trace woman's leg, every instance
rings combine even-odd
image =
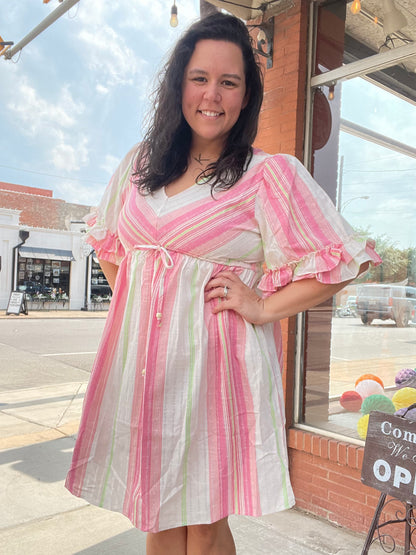
[[[146,540],[146,555],[186,555],[187,551],[187,531],[186,527],[175,528],[155,533],[148,533]]]
[[[228,524],[228,519],[226,518],[211,524],[187,526],[187,555],[236,555],[236,549],[232,534]]]

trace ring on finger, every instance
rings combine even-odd
[[[229,288],[226,286],[224,286],[223,293],[223,297],[226,298],[228,294]]]

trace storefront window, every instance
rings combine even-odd
[[[91,308],[104,308],[104,304],[110,302],[112,294],[111,289],[99,264],[97,259],[93,256],[91,263],[91,279],[90,292]]]
[[[20,291],[25,291],[28,301],[42,303],[50,301],[61,301],[65,302],[69,300],[70,282],[70,261],[52,260],[47,259],[27,258],[19,256],[18,269],[18,277],[17,286]]]
[[[410,58],[408,65],[393,66],[384,70],[340,81],[332,85],[315,88],[311,162],[311,169],[315,177],[331,197],[339,210],[359,235],[373,237],[384,263],[351,283],[332,300],[306,313],[304,323],[303,380],[300,389],[299,422],[320,429],[358,439],[357,424],[362,415],[353,404],[345,403],[348,391],[359,392],[364,399],[369,393],[383,395],[391,399],[397,390],[400,373],[404,368],[416,369],[416,192],[416,147],[415,108],[412,93],[406,94],[410,68],[416,61]],[[355,387],[366,373],[376,377],[374,382]]]

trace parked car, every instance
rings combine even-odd
[[[358,287],[357,292],[357,311],[363,324],[370,325],[374,319],[379,319],[384,320],[391,319],[395,321],[397,327],[406,327],[411,319],[416,299],[416,287],[388,284],[365,284]]]
[[[346,308],[347,306],[352,314],[352,315],[356,315],[357,309],[357,296],[355,295],[349,295],[346,302]]]

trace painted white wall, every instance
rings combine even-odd
[[[20,243],[19,230],[24,229],[31,233],[24,246],[67,250],[72,251],[75,261],[71,262],[70,287],[70,310],[80,310],[84,305],[86,270],[86,257],[92,248],[84,241],[85,234],[81,232],[80,228],[71,230],[54,230],[38,228],[32,228],[28,226],[19,226],[19,211],[0,208],[0,252],[1,260],[0,283],[0,310],[6,309],[12,288],[12,267],[13,247]]]

